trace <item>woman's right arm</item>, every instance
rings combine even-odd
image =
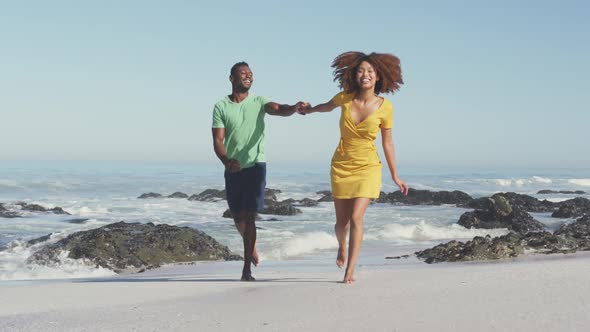
[[[339,106],[332,100],[329,101],[325,103],[316,105],[316,106],[304,109],[299,112],[301,114],[306,114],[318,112],[329,112]]]

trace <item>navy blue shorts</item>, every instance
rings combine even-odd
[[[264,207],[264,194],[266,183],[266,163],[260,162],[251,167],[245,168],[235,173],[231,173],[226,170],[224,174],[225,180],[225,186],[228,205],[230,210],[234,216],[242,212],[256,212],[261,211]]]

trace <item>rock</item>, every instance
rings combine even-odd
[[[558,210],[553,213],[551,217],[560,218],[575,218],[580,217],[586,214],[590,214],[590,200],[586,198],[580,197],[561,202]]]
[[[282,193],[282,191],[277,189],[275,189],[265,188],[265,200],[272,200],[276,201],[277,199],[276,194]]]
[[[388,194],[382,193],[376,202],[406,205],[436,205],[449,204],[464,205],[473,200],[472,196],[460,191],[438,191],[438,192],[426,190],[418,190],[413,188],[409,188],[407,196],[404,196],[399,190]]]
[[[487,229],[500,228],[506,228],[523,234],[532,231],[540,231],[544,229],[544,225],[531,216],[518,205],[512,205],[503,195],[495,195],[489,198],[479,200],[479,206],[485,208],[463,213],[457,223],[467,228],[483,228]]]
[[[587,251],[590,250],[590,215],[585,215],[574,222],[570,224],[562,225],[555,233],[555,235],[562,236],[570,239],[574,239],[577,243],[578,250],[583,250]]]
[[[448,261],[451,262],[460,261],[491,260],[514,257],[524,253],[524,248],[519,242],[519,236],[514,233],[510,233],[501,237],[491,238],[490,236],[473,238],[473,240],[465,242],[455,241],[451,241],[447,243],[438,245],[432,248],[421,251],[415,253],[417,257],[422,259],[428,264]]]
[[[313,207],[318,205],[318,202],[315,200],[308,198],[304,198],[298,202],[298,205],[304,207]]]
[[[226,199],[226,194],[225,190],[209,189],[207,189],[202,192],[198,194],[190,196],[188,199],[190,201],[201,201],[212,202]]]
[[[333,199],[331,191],[318,191],[317,194],[324,195],[316,202],[333,202]]]
[[[90,218],[75,218],[73,219],[69,219],[65,221],[72,224],[82,224],[86,222]]]
[[[508,200],[511,206],[519,206],[524,210],[528,212],[553,212],[558,206],[557,204],[546,200],[541,201],[536,198],[527,195],[519,194],[511,192],[505,193],[498,193],[493,195],[492,197],[501,196]],[[486,198],[478,198],[462,206],[475,209],[488,209]]]
[[[577,241],[564,236],[554,234],[544,231],[542,232],[531,232],[523,235],[520,241],[522,245],[529,249],[533,249],[538,252],[547,254],[554,253],[568,253],[575,252],[578,247]]]
[[[288,203],[278,202],[271,200],[265,200],[265,205],[262,211],[258,212],[261,214],[284,215],[295,215],[303,212],[299,209],[294,207]]]
[[[44,236],[27,241],[28,246],[29,245],[32,245],[44,242],[50,239],[50,238],[53,233],[51,233]]]
[[[59,262],[59,255],[64,251],[68,251],[68,257],[74,259],[85,259],[98,266],[114,270],[116,272],[136,272],[143,269],[155,268],[162,264],[203,260],[231,260],[240,258],[231,253],[227,247],[220,244],[214,239],[202,232],[188,227],[179,227],[170,225],[138,224],[119,222],[101,227],[96,229],[74,233],[55,243],[44,246],[28,259],[29,263],[49,265]]]
[[[582,195],[587,193],[583,191],[567,191],[563,190],[559,191],[545,189],[537,192],[537,194],[571,194]]]
[[[0,205],[0,217],[5,218],[18,218],[23,217],[15,211],[10,210],[5,208],[3,204],[1,202]]]
[[[158,193],[151,192],[149,193],[145,193],[139,196],[138,199],[156,198],[158,198],[162,197],[162,195]]]
[[[288,199],[281,201],[281,203],[290,204],[294,206],[311,207],[317,206],[318,205],[318,201],[312,200],[314,199],[305,198],[301,200]]]
[[[190,197],[186,194],[181,192],[175,192],[172,194],[167,196],[167,198],[187,198]]]
[[[37,204],[29,204],[22,202],[18,202],[14,204],[17,205],[21,206],[21,210],[23,210],[33,212],[50,212],[56,214],[71,215],[60,207],[56,207],[49,209]]]

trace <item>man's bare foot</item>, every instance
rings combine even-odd
[[[244,274],[243,272],[241,279],[241,281],[256,281],[256,280],[250,273],[246,273]]]
[[[259,264],[259,257],[256,249],[255,248],[253,254],[252,259],[252,263],[256,268]]]
[[[336,266],[337,264],[338,268],[343,268],[343,267],[346,263],[346,253],[344,249],[345,248],[339,247],[336,262]]]

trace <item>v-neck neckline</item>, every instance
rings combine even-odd
[[[361,121],[355,124],[354,120],[352,116],[352,107],[354,99],[350,102],[349,114],[351,122],[352,122],[355,127],[355,128],[359,126],[365,122],[382,108],[385,103],[385,98],[381,97],[378,97],[382,99],[380,106],[373,112],[366,117]]]

